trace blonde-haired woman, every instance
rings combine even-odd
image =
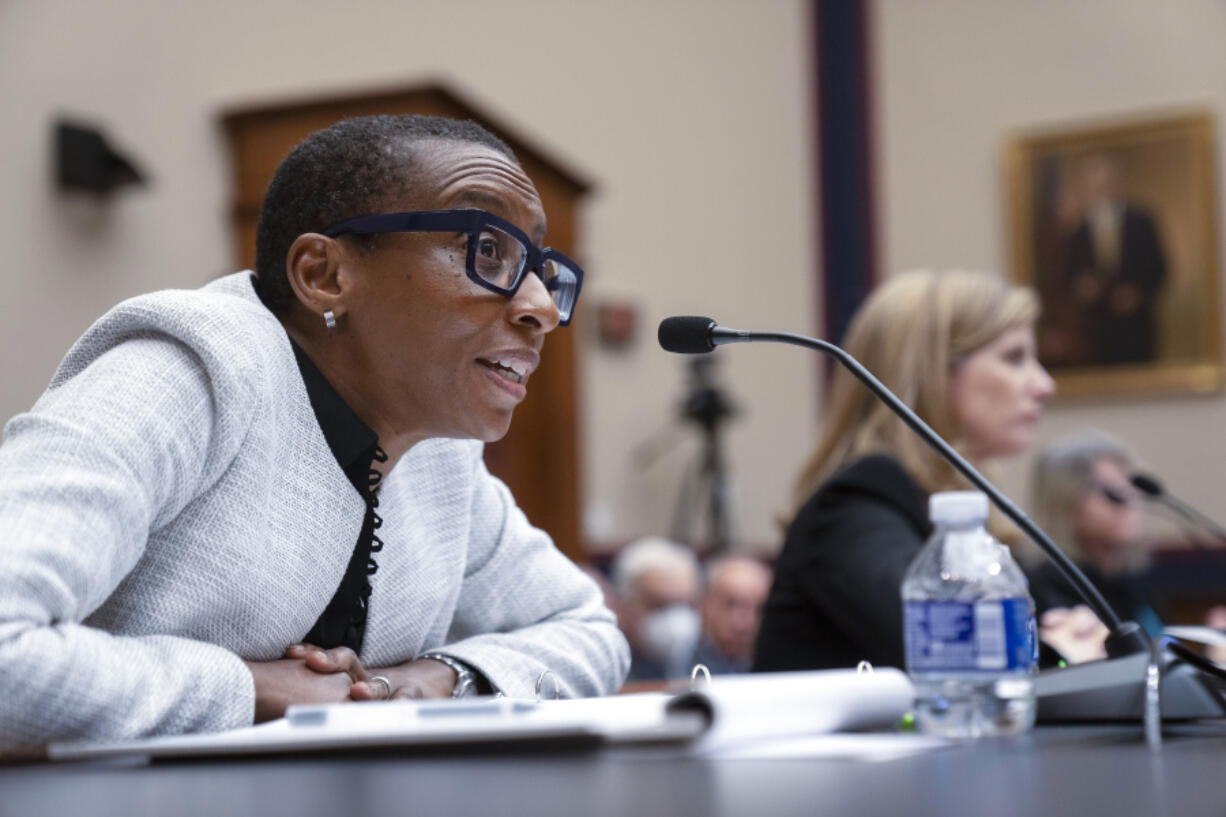
[[[755,670],[769,671],[853,666],[859,661],[903,667],[903,640],[900,592],[901,577],[931,531],[926,507],[929,493],[969,487],[960,476],[845,370],[835,374],[825,428],[815,451],[798,478],[795,494],[797,512],[788,530],[765,611],[755,657]],[[1054,382],[1036,359],[1034,326],[1039,311],[1034,293],[990,275],[963,271],[902,273],[880,286],[857,312],[846,337],[846,348],[977,467],[1024,451],[1032,444],[1045,401],[1054,392]]]

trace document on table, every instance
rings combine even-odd
[[[712,758],[765,760],[813,759],[850,760],[864,762],[885,762],[954,745],[951,740],[912,733],[838,733],[804,736],[754,739],[704,750],[696,747],[693,754]]]
[[[1205,626],[1189,625],[1191,626],[1168,626],[1163,629],[1163,634],[1175,637],[1180,639],[1215,647],[1226,647],[1226,633],[1221,630]]]
[[[750,744],[821,735],[839,731],[891,728],[912,705],[913,688],[903,672],[885,668],[871,673],[842,670],[715,677],[701,689],[675,695],[657,693],[552,701],[488,698],[412,702],[406,701],[290,707],[286,717],[267,724],[221,733],[161,737],[111,744],[58,743],[48,748],[53,760],[108,756],[178,757],[335,751],[473,747],[496,751],[551,745],[575,748],[632,744],[682,744],[695,753],[715,755],[749,749]]]

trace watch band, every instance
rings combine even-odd
[[[458,698],[477,695],[477,680],[474,671],[465,664],[447,655],[440,653],[425,653],[421,657],[441,662],[455,671],[457,677],[451,697]]]

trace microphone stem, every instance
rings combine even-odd
[[[1174,510],[1194,525],[1199,525],[1219,541],[1226,541],[1226,531],[1219,524],[1199,511],[1168,493],[1164,493],[1158,500]]]
[[[1112,633],[1121,631],[1121,621],[1097,589],[1058,546],[1031,520],[892,392],[845,350],[829,342],[792,333],[752,331],[722,341],[731,342],[746,340],[769,340],[818,350],[834,357],[878,397],[907,425],[975,486],[988,495],[996,506],[1034,541],[1056,565],[1065,578],[1074,586]]]

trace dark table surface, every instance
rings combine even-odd
[[[1226,723],[1168,727],[1161,751],[1151,752],[1139,726],[1042,727],[1026,737],[977,741],[884,762],[825,759],[749,760],[693,758],[678,750],[653,748],[473,755],[355,755],[156,764],[108,762],[9,765],[0,768],[0,816],[45,817],[64,815],[295,815],[526,815],[903,815],[1226,815]]]

